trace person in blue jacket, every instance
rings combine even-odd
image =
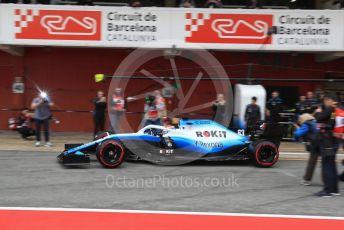
[[[320,147],[317,140],[319,131],[317,127],[317,123],[315,118],[310,114],[306,113],[299,116],[298,120],[298,124],[295,124],[296,128],[294,132],[294,136],[295,140],[299,141],[302,139],[306,144],[306,149],[310,154],[307,165],[305,173],[301,182],[301,184],[308,186],[311,185],[311,182],[320,153]]]

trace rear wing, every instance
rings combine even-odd
[[[250,131],[249,136],[250,134],[252,141],[259,140],[268,140],[276,144],[276,146],[279,146],[282,138],[283,138],[284,132],[283,125],[276,123],[266,122],[262,121],[258,121],[252,128]]]

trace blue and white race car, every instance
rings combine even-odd
[[[70,165],[90,163],[90,154],[95,154],[101,165],[107,168],[116,168],[125,160],[141,160],[159,164],[174,165],[186,163],[198,160],[216,161],[235,160],[252,160],[257,166],[264,167],[271,167],[278,161],[279,153],[280,133],[278,128],[273,128],[265,123],[259,123],[252,133],[246,137],[242,129],[235,132],[211,120],[180,120],[178,128],[167,128],[163,126],[149,125],[143,128],[136,133],[111,134],[107,133],[97,136],[95,140],[86,144],[66,144],[65,149],[57,158],[63,165]]]

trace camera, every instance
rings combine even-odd
[[[48,96],[46,92],[42,91],[40,94],[41,99],[42,97],[43,103],[49,102],[48,101]]]

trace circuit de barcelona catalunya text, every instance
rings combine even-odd
[[[97,136],[95,140],[86,144],[66,144],[65,149],[57,158],[63,165],[69,165],[88,164],[90,161],[89,154],[95,154],[99,162],[106,168],[116,168],[125,160],[141,160],[159,164],[173,165],[186,163],[197,160],[217,161],[234,160],[252,160],[257,166],[264,167],[271,167],[277,162],[279,155],[278,151],[280,140],[280,135],[279,128],[271,124],[260,122],[248,136],[243,135],[240,130],[236,133],[213,121],[209,120],[180,120],[178,128],[167,128],[163,126],[151,125],[144,127],[136,133],[113,134],[105,133]]]

